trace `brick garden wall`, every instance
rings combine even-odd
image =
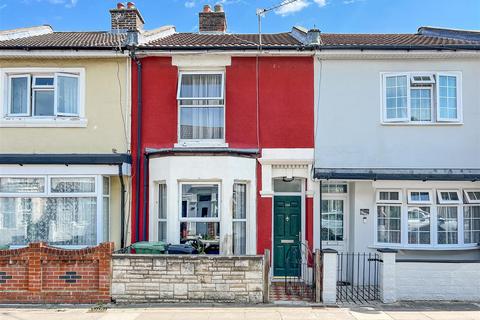
[[[10,250],[0,250],[0,303],[89,303],[110,302],[111,266],[111,257],[113,250],[113,243],[105,243],[95,247],[77,250],[64,250],[50,247],[43,243],[33,243],[25,248]]]
[[[264,258],[260,256],[237,256],[233,257],[201,255],[144,255],[138,254],[132,255],[120,254],[113,257],[112,299],[120,303],[189,302],[255,303],[261,303],[263,299],[263,280]]]

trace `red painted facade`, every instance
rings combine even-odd
[[[225,133],[226,141],[230,148],[314,148],[314,74],[312,57],[260,57],[232,57],[231,66],[226,67],[225,88]],[[172,65],[171,57],[149,57],[141,59],[143,70],[143,86],[142,95],[143,101],[142,148],[172,148],[177,141],[177,103],[176,96],[178,81],[178,68]],[[262,254],[264,249],[271,248],[272,230],[272,198],[263,198],[257,195],[257,251]],[[133,162],[132,173],[136,172],[136,152],[137,139],[136,135],[137,111],[136,107],[137,95],[137,81],[136,66],[133,62],[132,73],[132,138]],[[307,239],[312,245],[313,221],[313,199],[306,198],[306,214]],[[257,176],[258,190],[261,190],[261,166],[257,163]],[[140,231],[140,239],[135,239],[135,217],[132,217],[132,241],[142,240]],[[135,198],[137,193],[135,187],[132,193],[133,215],[135,214]],[[144,221],[140,217],[139,230],[142,230]],[[133,188],[137,178],[133,173]],[[140,190],[140,197],[143,202],[143,190]]]

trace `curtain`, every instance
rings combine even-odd
[[[201,108],[193,107],[181,107],[181,129],[180,127],[181,134],[181,139],[223,139],[224,133],[224,111],[223,107],[205,107]]]
[[[180,98],[217,98],[222,96],[222,74],[182,74],[182,80],[180,94]]]
[[[233,253],[237,255],[242,255],[246,254],[246,185],[237,183],[234,184],[233,203]]]
[[[59,114],[78,115],[78,77],[72,76],[65,76],[57,75],[57,110]]]
[[[28,111],[28,99],[29,93],[28,95],[29,87],[28,89],[29,80],[29,76],[19,77],[11,78],[11,107],[10,114],[26,114]]]

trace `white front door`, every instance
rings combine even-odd
[[[331,248],[341,252],[347,251],[347,238],[346,240],[347,230],[346,226],[348,214],[347,194],[336,194],[334,195],[324,195],[322,198],[322,209],[321,230],[322,248]]]

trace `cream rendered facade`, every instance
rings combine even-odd
[[[80,70],[80,104],[81,112],[80,119],[61,119],[61,121],[40,120],[37,124],[33,121],[22,122],[21,117],[8,117],[7,105],[5,96],[8,92],[6,79],[2,78],[0,89],[2,95],[0,125],[0,158],[4,155],[97,155],[130,154],[130,115],[131,111],[130,82],[130,60],[127,55],[111,51],[105,52],[94,51],[90,52],[32,52],[27,55],[7,56],[9,51],[4,51],[0,60],[0,72],[5,78],[5,70],[28,74],[33,70],[40,72]],[[59,175],[66,177],[83,176],[91,176],[98,180],[103,176],[110,178],[110,188],[108,201],[109,213],[108,229],[103,230],[104,237],[97,242],[108,240],[114,241],[116,248],[120,246],[121,232],[120,222],[121,202],[121,185],[118,173],[119,169],[117,165],[99,164],[92,163],[77,165],[39,164],[33,165],[25,164],[21,166],[3,162],[0,166],[0,176],[18,177],[39,176],[53,177]],[[129,203],[130,167],[126,162],[122,166],[126,188],[125,199],[126,224],[124,236],[126,240],[130,239],[128,227],[130,207]],[[97,190],[103,184],[96,184]],[[108,238],[104,233],[108,231]]]

